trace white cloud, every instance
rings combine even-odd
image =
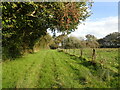
[[[71,33],[70,35],[78,37],[83,37],[88,34],[90,34],[94,35],[98,38],[100,38],[104,37],[110,33],[114,32],[118,32],[118,16],[114,16],[116,17],[109,17],[100,19],[96,19],[96,21],[89,21],[91,20],[86,21],[85,25],[79,25],[77,30],[76,31]]]

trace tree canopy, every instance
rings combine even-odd
[[[98,44],[97,39],[94,35],[88,34],[86,36],[86,46],[89,47],[93,48],[98,47],[99,47],[99,42]]]
[[[114,32],[112,33],[111,33],[107,35],[103,38],[99,39],[98,42],[99,42],[101,47],[108,48],[116,48],[120,47],[120,33],[118,32]]]
[[[18,56],[15,54],[20,54],[21,51],[23,51],[27,49],[33,49],[33,48],[35,44],[36,40],[40,39],[41,36],[46,35],[47,30],[49,27],[51,31],[54,32],[56,31],[61,32],[64,34],[67,34],[73,32],[77,28],[78,24],[85,20],[91,14],[89,10],[88,11],[90,4],[89,6],[88,2],[2,2],[2,28],[3,46],[3,53],[7,53],[4,55],[12,56],[8,53],[13,53],[13,57]],[[19,53],[15,53],[18,52],[20,52]]]

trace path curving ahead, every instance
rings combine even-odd
[[[32,54],[30,54],[24,57],[11,61],[4,62],[2,67],[3,71],[2,78],[2,87],[5,88],[79,88],[94,87],[99,88],[106,87],[104,83],[98,80],[100,79],[92,75],[89,69],[81,64],[82,61],[77,59],[75,59],[68,55],[62,52],[58,52],[55,50],[42,50],[42,51]]]

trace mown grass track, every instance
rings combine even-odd
[[[90,87],[94,88],[99,88],[108,87],[105,82],[101,81],[97,76],[92,75],[91,71],[80,62],[82,62],[81,60],[76,58],[76,59],[62,52],[58,52],[55,50],[44,50],[37,53],[31,54],[30,54],[22,58],[19,58],[13,61],[9,61],[3,62],[3,72],[2,77],[3,81],[2,86],[4,88],[86,88]]]

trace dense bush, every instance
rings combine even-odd
[[[75,30],[77,26],[80,22],[84,20],[89,16],[90,16],[90,12],[88,10],[89,7],[85,7],[88,6],[86,5],[90,6],[90,4],[88,5],[87,2],[72,2],[74,3],[68,2],[26,2],[2,2],[2,34],[3,42],[2,40],[3,46],[3,53],[4,57],[8,58],[11,57],[16,57],[20,55],[18,54],[25,54],[23,53],[28,51],[32,52],[35,46],[37,41],[41,38],[45,36],[48,28],[53,32],[57,31],[59,32],[66,33],[70,33]],[[43,42],[46,40],[44,37]],[[44,44],[42,43],[41,43],[42,45]]]

